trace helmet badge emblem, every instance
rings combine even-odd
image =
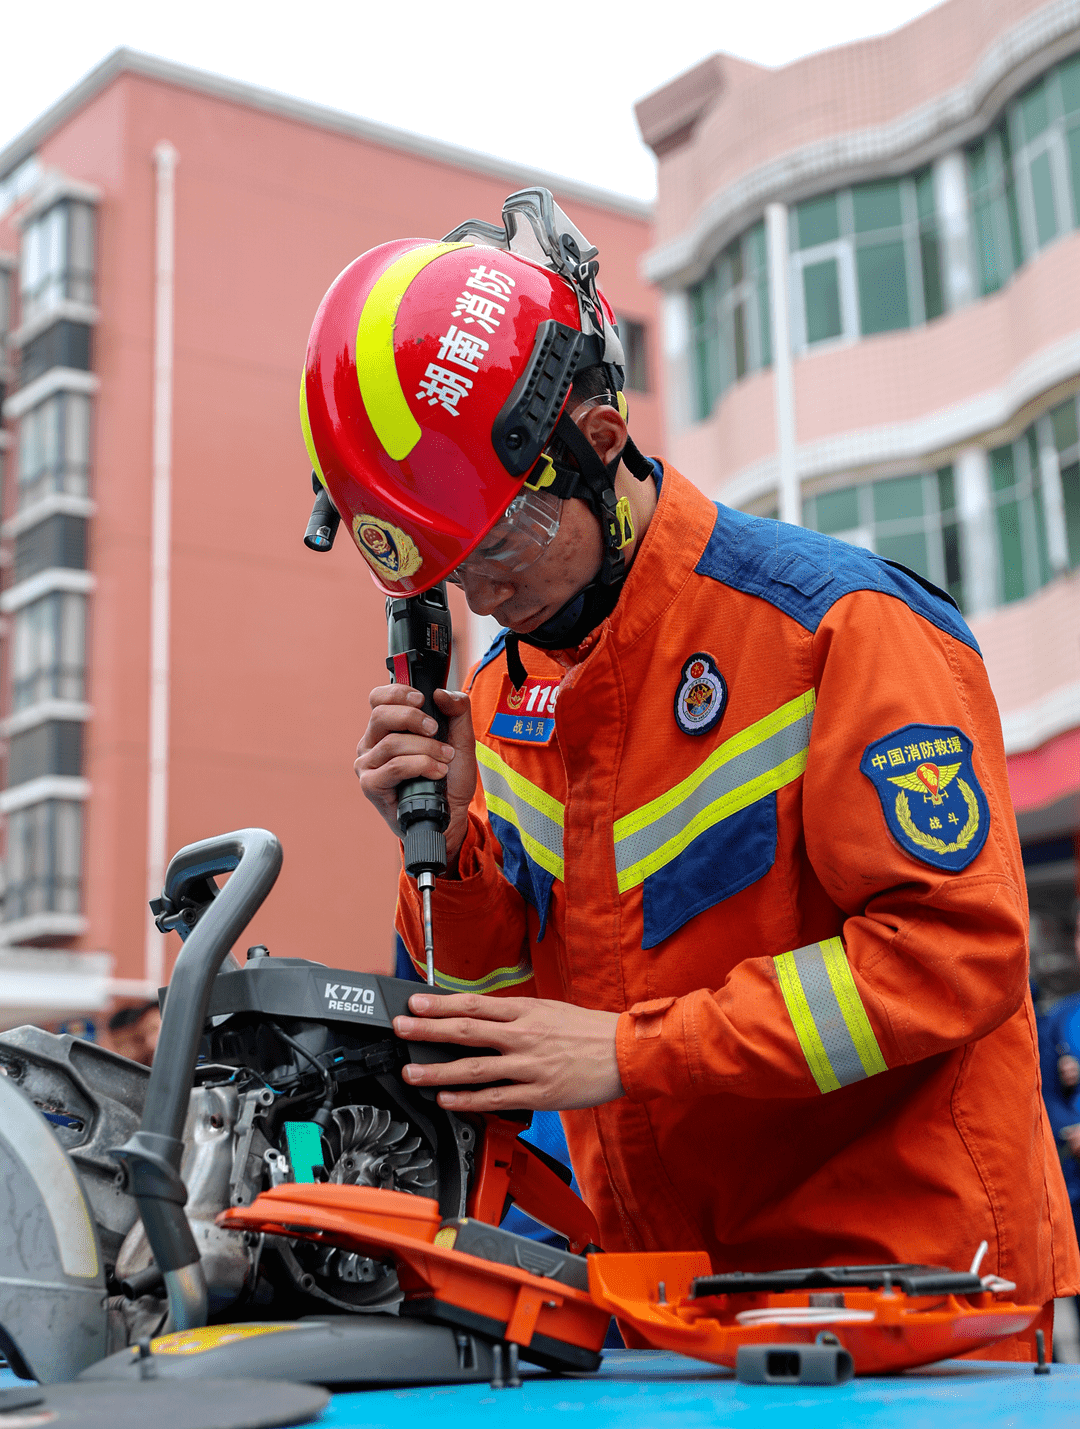
[[[354,518],[353,531],[358,547],[378,575],[385,579],[396,582],[414,575],[422,566],[422,558],[411,538],[401,529],[382,519],[361,513]]]

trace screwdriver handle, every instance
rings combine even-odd
[[[435,690],[446,687],[453,639],[445,586],[441,584],[428,591],[408,597],[392,597],[387,599],[388,645],[387,667],[395,683],[411,685],[424,695],[424,711],[438,722],[437,738],[447,739],[448,718],[434,703]],[[414,878],[425,872],[440,874],[446,871],[445,831],[450,819],[445,779],[416,778],[404,781],[398,787],[398,822],[403,834],[405,867]]]

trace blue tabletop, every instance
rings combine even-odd
[[[534,1375],[523,1365],[523,1388],[494,1391],[486,1386],[373,1391],[336,1395],[319,1423],[319,1429],[422,1429],[422,1425],[446,1429],[535,1429],[538,1415],[558,1416],[560,1429],[687,1429],[731,1423],[742,1429],[786,1429],[795,1414],[800,1429],[1000,1429],[1075,1429],[1080,1421],[1080,1366],[1053,1365],[1050,1375],[1035,1376],[1031,1365],[953,1361],[890,1378],[858,1379],[831,1388],[740,1385],[730,1372],[664,1352],[607,1351],[597,1375],[564,1377]]]

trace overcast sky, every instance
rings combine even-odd
[[[739,4],[675,0],[624,0],[609,7],[449,0],[329,0],[247,3],[236,0],[185,0],[172,4],[106,0],[53,0],[43,5],[24,3],[5,8],[2,30],[6,61],[0,95],[0,150],[117,46],[124,46],[647,200],[655,191],[655,162],[638,135],[632,111],[633,102],[717,50],[770,66],[782,65],[809,53],[897,28],[932,7],[928,0],[739,0]]]

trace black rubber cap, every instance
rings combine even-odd
[[[423,872],[444,873],[447,865],[446,843],[444,833],[424,821],[418,821],[410,826],[404,837],[404,862],[408,873],[414,877]]]

